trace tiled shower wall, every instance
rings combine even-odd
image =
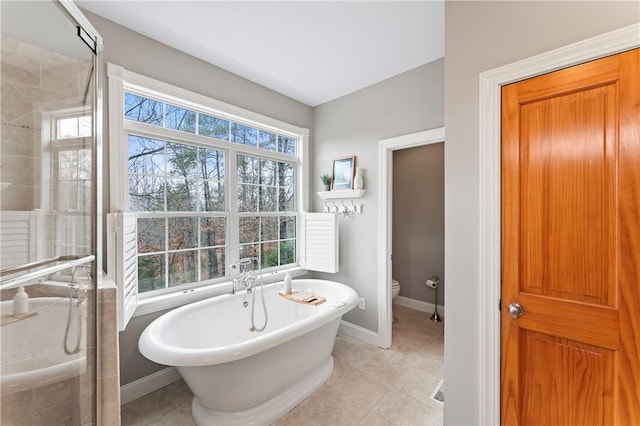
[[[119,344],[117,322],[117,291],[115,283],[104,274],[99,282],[98,304],[99,308],[98,327],[99,342],[98,347],[98,380],[97,384],[98,390],[97,400],[102,401],[98,404],[97,411],[98,425],[111,426],[120,426],[120,388],[119,355]]]
[[[78,101],[83,95],[91,65],[85,61],[58,54],[31,44],[2,35],[1,41],[0,89],[1,105],[0,113],[1,127],[0,166],[0,180],[2,184],[0,204],[3,211],[30,211],[41,208],[41,182],[49,182],[49,176],[42,176],[42,131],[48,132],[42,119],[46,112],[82,104]]]

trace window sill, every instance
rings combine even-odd
[[[136,310],[132,317],[136,317],[174,308],[213,297],[231,293],[231,280],[226,282],[184,290],[158,296],[139,299]],[[300,267],[296,267],[288,269],[264,274],[263,279],[266,284],[283,280],[286,272],[289,272],[292,277],[296,277],[308,274],[307,270]]]

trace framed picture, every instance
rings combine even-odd
[[[333,167],[332,190],[345,190],[352,189],[355,170],[355,164],[356,160],[355,156],[333,160]]]

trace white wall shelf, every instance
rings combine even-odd
[[[341,199],[349,199],[360,198],[364,196],[366,190],[363,189],[359,190],[343,190],[327,191],[323,191],[317,192],[318,196],[324,200]]]
[[[316,192],[324,201],[324,212],[333,213],[338,213],[342,214],[346,217],[350,217],[353,215],[362,213],[362,202],[355,203],[353,200],[364,196],[365,190],[361,189],[362,190],[344,190],[326,191]],[[336,202],[335,200],[339,200],[340,198],[342,202]],[[328,202],[328,200],[334,200],[332,201]],[[351,200],[346,202],[345,200]]]

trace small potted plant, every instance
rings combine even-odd
[[[321,176],[321,178],[323,185],[323,191],[328,191],[330,190],[331,180],[331,176],[327,174],[325,174]]]

